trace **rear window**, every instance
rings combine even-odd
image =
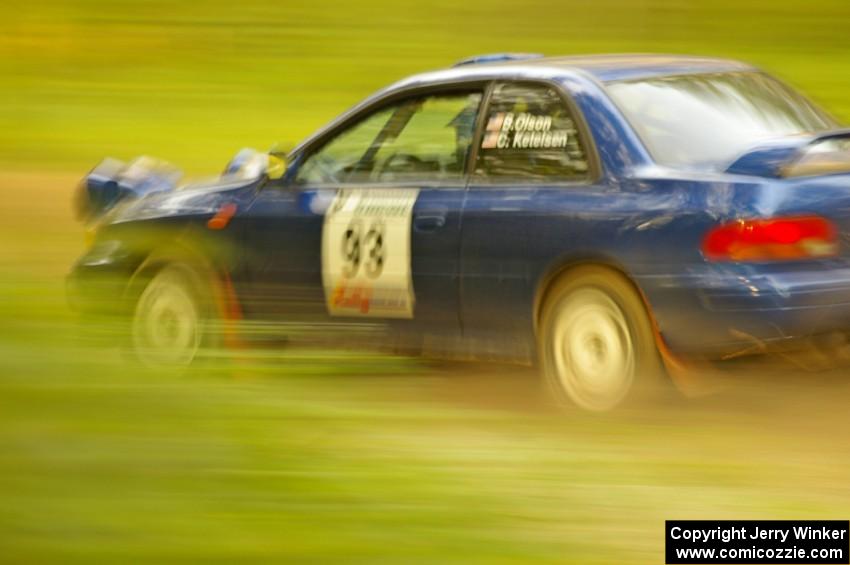
[[[610,94],[632,124],[656,161],[664,165],[723,169],[746,150],[767,139],[783,136],[834,129],[837,124],[800,94],[765,74],[755,72],[665,77],[645,80],[610,83],[607,88]]]

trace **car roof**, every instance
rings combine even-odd
[[[658,54],[617,54],[547,57],[531,55],[519,55],[503,54],[473,57],[460,62],[455,68],[480,69],[496,65],[514,68],[519,67],[538,69],[542,67],[555,68],[566,71],[582,71],[602,82],[608,82],[687,74],[697,74],[756,70],[753,66],[735,60],[693,56]]]
[[[544,57],[539,55],[500,53],[467,58],[450,68],[412,75],[382,89],[340,115],[296,146],[291,153],[295,153],[371,105],[389,96],[409,91],[416,88],[478,80],[492,80],[501,77],[521,77],[531,79],[556,79],[571,75],[583,74],[603,83],[677,75],[745,71],[757,70],[748,64],[732,60],[691,56],[654,54],[620,54]]]

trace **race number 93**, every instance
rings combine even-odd
[[[400,188],[365,188],[338,190],[325,213],[322,236],[322,276],[328,313],[337,316],[369,316],[393,318],[409,318],[413,316],[414,298],[411,270],[411,217],[418,194],[418,189]]]
[[[369,223],[368,228],[364,228],[364,222],[358,218],[350,222],[342,237],[342,255],[344,262],[341,274],[348,279],[356,277],[362,265],[365,274],[369,279],[374,279],[380,276],[383,269],[385,249],[384,242],[385,227],[382,220],[374,220]]]

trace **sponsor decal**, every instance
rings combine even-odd
[[[322,239],[322,274],[328,312],[336,316],[369,316],[393,318],[412,318],[415,301],[412,282],[410,256],[411,218],[419,189],[395,188],[339,189],[325,212]]]

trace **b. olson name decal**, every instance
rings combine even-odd
[[[551,116],[527,113],[497,112],[489,118],[481,147],[485,149],[521,149],[566,148],[569,140],[569,134],[567,130],[552,130],[553,121]]]

